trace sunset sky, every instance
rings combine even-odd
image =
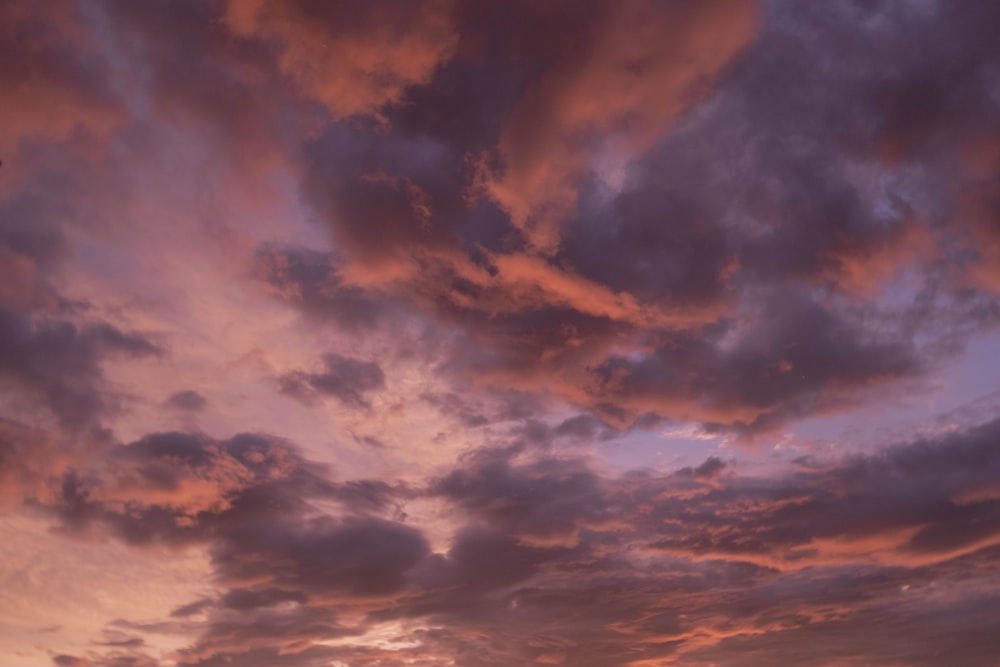
[[[1000,657],[1000,2],[982,0],[0,0],[0,667],[659,667],[996,667]]]

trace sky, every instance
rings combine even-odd
[[[4,0],[0,13],[0,660],[8,667],[504,667],[526,665],[581,667],[995,667],[1000,650],[1000,40],[1000,3],[974,0],[600,0]]]

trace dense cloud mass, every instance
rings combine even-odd
[[[338,483],[284,442],[244,434],[224,443],[177,433],[155,434],[111,451],[100,474],[67,475],[54,506],[67,529],[106,529],[133,543],[199,541],[208,544],[219,595],[177,608],[171,616],[205,618],[200,638],[177,659],[180,665],[248,664],[371,664],[411,656],[435,661],[451,657],[471,666],[557,662],[586,665],[648,663],[711,664],[739,662],[748,650],[761,665],[786,660],[819,665],[834,659],[860,665],[874,656],[901,664],[942,664],[927,657],[945,648],[953,664],[986,665],[999,648],[993,628],[1000,543],[1000,447],[1000,421],[965,431],[897,445],[877,454],[808,462],[778,477],[742,476],[717,458],[664,476],[643,472],[607,477],[579,460],[525,455],[516,448],[478,452],[421,489],[362,482]],[[449,548],[433,552],[425,536],[390,508],[427,497],[444,500],[455,527]],[[367,646],[359,640],[388,625],[397,646]],[[888,644],[870,624],[891,622],[896,637]]]
[[[807,3],[778,0],[372,0],[7,1],[0,15],[0,335],[0,581],[0,662],[35,667],[241,667],[738,665],[989,667],[1000,653],[1000,390],[994,369],[1000,350],[1000,6],[986,2],[879,0]]]

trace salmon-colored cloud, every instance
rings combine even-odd
[[[322,103],[335,118],[364,114],[378,114],[383,105],[399,103],[410,86],[428,83],[435,70],[452,54],[457,40],[451,20],[452,3],[448,0],[432,0],[410,3],[378,2],[359,7],[349,2],[333,2],[322,5],[306,2],[275,2],[271,0],[232,0],[227,4],[226,21],[236,34],[277,42],[281,70],[308,96]]]
[[[505,0],[21,2],[0,8],[0,81],[11,100],[0,116],[0,418],[0,662],[35,667],[313,667],[571,665],[992,667],[999,649],[994,610],[1000,607],[1000,465],[992,351],[1000,315],[996,270],[998,6],[988,3]],[[950,426],[903,436],[944,409]],[[124,584],[105,581],[135,557]]]
[[[585,460],[553,457],[549,452],[487,446],[472,453],[422,489],[332,481],[328,470],[304,460],[290,444],[262,436],[240,436],[224,442],[183,434],[157,434],[106,452],[104,477],[65,472],[62,496],[44,501],[71,528],[86,520],[132,542],[206,543],[211,553],[217,592],[175,610],[172,617],[202,624],[199,636],[178,654],[182,664],[209,665],[217,658],[262,666],[282,656],[304,667],[347,656],[360,661],[396,658],[465,660],[471,645],[483,666],[515,661],[527,664],[685,664],[726,646],[737,637],[778,638],[820,632],[830,624],[903,618],[915,655],[940,641],[922,635],[920,617],[898,596],[946,580],[962,586],[988,574],[1000,531],[996,497],[977,493],[994,478],[999,462],[994,444],[1000,421],[768,478],[745,474],[716,458],[666,475],[646,471],[614,476],[597,472]],[[405,515],[385,516],[390,506],[420,497],[437,498],[447,504],[453,533],[443,551],[434,551],[419,527],[405,524]],[[231,469],[245,472],[217,489],[225,503],[196,503],[177,479],[224,479]],[[956,610],[977,595],[923,600],[937,611]],[[129,469],[155,489],[124,488]],[[871,651],[866,639],[847,642],[852,651]]]
[[[757,15],[753,4],[738,0],[734,2],[690,2],[662,5],[646,2],[627,2],[604,6],[594,17],[590,32],[581,36],[588,46],[580,54],[568,53],[521,99],[506,122],[497,150],[502,167],[495,171],[483,166],[480,187],[509,214],[513,225],[523,233],[530,247],[549,254],[558,247],[564,218],[575,210],[581,182],[606,150],[621,152],[626,159],[639,154],[666,131],[677,117],[710,90],[714,77],[754,36]]]
[[[121,102],[100,71],[108,65],[97,45],[95,36],[82,21],[72,2],[56,1],[43,8],[34,3],[14,0],[0,8],[0,83],[4,90],[5,103],[0,111],[0,148],[7,163],[19,140],[32,138],[66,140],[76,131],[104,135],[122,122]]]

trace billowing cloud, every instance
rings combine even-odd
[[[581,13],[569,27],[592,55],[577,59],[533,44],[529,30],[510,43],[545,63],[534,79],[505,62],[511,53],[461,48],[440,74],[441,86],[414,90],[412,98],[430,110],[452,103],[463,89],[484,105],[476,133],[449,131],[406,106],[390,113],[388,130],[349,133],[336,126],[307,147],[305,195],[331,228],[338,250],[330,259],[328,285],[347,283],[372,299],[391,294],[467,338],[452,365],[491,384],[553,390],[621,425],[647,412],[743,431],[772,430],[795,418],[847,409],[884,384],[920,378],[970,331],[995,320],[995,297],[984,291],[976,297],[953,273],[965,266],[980,286],[988,273],[990,241],[978,243],[979,262],[965,244],[969,238],[988,239],[987,225],[968,218],[957,179],[942,172],[935,190],[938,151],[914,151],[908,163],[886,162],[878,129],[895,113],[874,90],[903,86],[924,71],[904,58],[905,32],[930,16],[875,7],[869,30],[881,36],[851,56],[851,68],[839,68],[824,45],[859,16],[846,8],[827,14],[773,6],[758,19],[742,2],[738,8],[702,4],[659,9],[638,6]],[[654,27],[664,20],[691,41],[637,38],[619,22]],[[474,88],[474,72],[504,71],[512,83],[487,92]],[[486,166],[469,158],[493,147],[508,157],[506,166]],[[545,172],[536,191],[514,179],[534,179],[532,160]],[[487,28],[462,14],[470,35]],[[508,115],[493,111],[493,100],[507,99]],[[896,55],[892,69],[878,69],[887,52]],[[958,31],[968,18],[944,12]],[[636,94],[593,93],[620,85]],[[329,313],[343,288],[329,289]],[[700,31],[713,35],[712,48],[702,45]],[[977,75],[961,86],[986,86]],[[590,137],[619,147],[589,146]],[[862,123],[858,103],[874,120]],[[941,333],[915,336],[917,328]]]
[[[577,208],[579,184],[592,172],[613,172],[669,130],[671,123],[710,86],[716,75],[754,36],[756,20],[754,5],[745,2],[681,3],[666,5],[647,3],[593,6],[576,36],[578,42],[560,55],[518,101],[504,125],[498,146],[500,173],[484,173],[482,187],[510,216],[512,224],[525,235],[528,245],[548,253],[559,247],[561,221]]]
[[[214,576],[223,593],[176,610],[176,618],[202,618],[203,635],[180,655],[179,665],[208,665],[235,660],[257,665],[289,654],[288,664],[315,665],[343,655],[370,665],[381,659],[455,660],[468,665],[533,664],[710,664],[752,646],[759,665],[797,655],[811,665],[833,657],[857,665],[875,653],[908,665],[941,664],[923,656],[951,649],[968,665],[987,665],[996,647],[983,611],[997,600],[983,582],[996,580],[991,563],[1000,544],[1000,496],[996,491],[1000,421],[976,427],[898,445],[873,454],[801,462],[798,469],[773,477],[747,475],[717,459],[664,476],[643,472],[608,477],[582,462],[544,456],[517,462],[517,451],[481,450],[419,493],[387,489],[384,499],[408,502],[425,495],[446,501],[457,525],[445,551],[433,551],[420,529],[381,514],[383,505],[358,505],[349,493],[338,497],[347,513],[323,514],[318,503],[346,488],[284,444],[250,435],[219,443],[180,434],[161,434],[114,450],[108,463],[128,465],[147,482],[129,495],[131,506],[119,508],[115,490],[96,486],[73,497],[87,496],[92,517],[130,540],[159,520],[158,540],[183,535],[210,543]],[[218,504],[199,503],[183,479],[211,482]],[[893,622],[899,640],[887,645],[865,626]],[[364,650],[360,637],[375,637],[390,625],[396,629]],[[815,638],[838,636],[836,644],[820,649]],[[976,641],[963,647],[948,638],[957,635]],[[187,521],[163,523],[164,510]],[[947,596],[938,586],[970,594]]]
[[[993,665],[1000,543],[1000,388],[994,375],[1000,320],[997,177],[1000,161],[998,10],[988,3],[715,1],[228,1],[13,3],[0,8],[0,129],[0,577],[0,662],[35,667],[127,667],[459,665],[811,665],[919,667]],[[140,585],[117,575],[127,560],[149,576]],[[120,596],[130,586],[141,607]]]

